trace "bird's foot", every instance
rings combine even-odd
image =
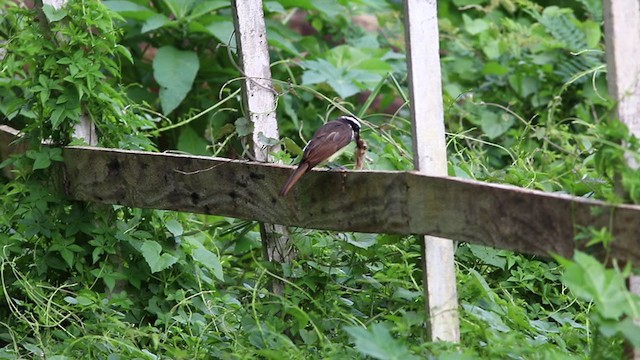
[[[331,162],[327,164],[327,168],[332,171],[347,171],[347,168],[341,165]]]

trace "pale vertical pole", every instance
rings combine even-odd
[[[276,106],[276,93],[273,88],[271,79],[270,62],[263,8],[261,0],[232,0],[232,8],[234,15],[236,41],[238,46],[238,52],[243,79],[244,95],[244,102],[246,114],[253,125],[253,145],[255,160],[267,162],[272,160],[270,154],[280,149],[279,145],[268,144],[268,139],[277,140],[279,136],[275,110]],[[294,257],[294,250],[289,240],[287,228],[281,225],[267,224],[261,224],[261,231],[264,253],[268,260],[277,263],[289,262]],[[279,282],[274,282],[272,287],[275,294],[282,294],[283,284]]]
[[[616,112],[618,119],[627,125],[631,133],[640,138],[640,0],[604,0],[603,7],[605,26],[605,36],[608,86],[610,95],[617,101]],[[640,277],[632,275],[629,281],[629,290],[640,295]],[[638,168],[640,164],[633,157],[628,156],[629,165],[633,168]],[[640,349],[635,348],[630,356],[636,360],[640,360]],[[636,324],[640,325],[640,319],[636,319]]]
[[[445,138],[442,90],[439,51],[439,38],[436,0],[405,0],[405,34],[409,75],[411,113],[413,129],[414,166],[420,173],[437,176],[447,176],[447,159]],[[438,340],[456,342],[460,340],[457,296],[454,257],[454,246],[451,240],[424,235],[422,250],[424,276],[423,276],[425,304],[428,318],[427,323],[431,340]]]

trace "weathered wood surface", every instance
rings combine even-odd
[[[256,161],[269,161],[269,154],[280,149],[277,141],[279,137],[276,115],[276,93],[272,85],[266,28],[261,0],[232,0],[232,6],[236,35],[236,41],[238,46],[239,66],[242,71],[244,92],[243,101],[245,105],[246,115],[253,125],[253,132],[252,136]],[[265,143],[265,139],[274,139],[275,146]]]
[[[636,0],[605,0],[603,4],[605,27],[605,34],[608,86],[610,95],[618,101],[616,109],[619,118],[628,125],[630,129],[636,136],[640,136],[640,2]]]
[[[605,41],[606,45],[608,86],[610,95],[617,100],[616,111],[617,117],[628,126],[630,132],[640,138],[640,2],[636,0],[606,0],[602,3],[605,22]],[[631,276],[629,280],[629,289],[636,294],[640,294],[640,276]],[[636,360],[640,360],[640,349],[634,349],[628,356]],[[627,156],[629,165],[637,169],[639,165],[633,156]],[[640,231],[636,236],[640,242]],[[636,323],[640,324],[640,319],[635,319]]]
[[[413,136],[413,152],[415,169],[422,174],[437,176],[447,176],[447,161],[439,49],[439,36],[436,1],[412,0],[405,0],[405,34],[406,40],[411,113]],[[424,291],[429,336],[432,341],[442,340],[452,342],[459,342],[460,338],[453,241],[433,236],[424,236],[422,250]]]
[[[232,0],[232,5],[240,66],[243,73],[243,96],[244,108],[249,121],[253,123],[252,145],[254,158],[258,161],[272,161],[271,154],[280,150],[278,139],[279,135],[275,111],[276,107],[276,98],[271,79],[270,60],[262,0]],[[295,255],[294,248],[290,241],[288,229],[282,225],[262,222],[260,226],[261,239],[263,244],[263,251],[267,260],[278,263],[289,262]],[[274,293],[281,295],[284,291],[284,284],[279,281],[273,281],[271,287]],[[272,144],[267,143],[268,139],[273,139]]]
[[[313,229],[378,233],[413,234],[426,234],[532,254],[546,255],[551,252],[570,257],[575,247],[574,237],[582,226],[609,227],[617,239],[611,246],[611,254],[620,260],[640,261],[640,206],[608,204],[600,201],[454,178],[431,177],[413,172],[393,172],[371,171],[345,172],[314,170],[302,178],[286,199],[278,196],[279,188],[292,170],[290,166],[205,157],[68,146],[64,151],[67,194],[76,200],[219,215]]]

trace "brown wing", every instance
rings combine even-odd
[[[353,139],[353,130],[350,125],[340,121],[330,121],[318,130],[307,145],[304,151],[303,157],[301,162],[307,162],[309,165],[309,169],[328,159],[338,151],[350,143]]]

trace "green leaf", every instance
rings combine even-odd
[[[206,30],[212,35],[218,39],[222,44],[235,44],[235,39],[232,35],[234,34],[235,30],[233,22],[228,20],[217,20],[205,26]]]
[[[508,73],[509,72],[509,68],[500,64],[501,63],[495,62],[488,62],[484,64],[482,72],[486,75],[504,75]]]
[[[196,155],[207,155],[211,154],[207,151],[207,147],[209,144],[202,135],[198,134],[192,127],[184,127],[180,132],[178,139],[177,145],[177,149],[181,151]]]
[[[352,338],[356,348],[359,352],[377,359],[385,360],[389,359],[408,360],[419,359],[410,352],[407,346],[392,337],[388,329],[382,324],[377,323],[372,325],[369,330],[356,326],[347,326],[344,329]]]
[[[135,3],[131,1],[106,0],[102,3],[113,11],[116,12],[124,17],[133,19],[143,21],[157,14],[156,12],[149,8]]]
[[[181,51],[169,45],[159,48],[153,62],[154,77],[161,87],[160,94],[161,106],[165,115],[173,111],[185,98],[187,94],[191,89],[199,68],[199,61],[197,55],[192,51]]]
[[[205,1],[200,3],[194,7],[189,16],[189,19],[194,19],[203,15],[207,15],[216,10],[230,6],[230,2],[226,0],[211,0]]]
[[[223,271],[219,256],[203,247],[199,247],[192,252],[192,256],[194,260],[200,263],[213,271],[214,276],[219,280],[224,281]]]
[[[515,122],[515,119],[512,115],[504,113],[502,114],[497,114],[493,112],[489,111],[481,111],[481,129],[490,139],[494,139],[501,135],[511,128]]]
[[[145,21],[144,25],[142,26],[141,33],[145,33],[159,28],[170,22],[170,19],[163,14],[156,14]]]
[[[622,321],[616,324],[616,330],[624,336],[631,344],[631,345],[637,349],[640,349],[640,326],[634,322],[634,320],[630,318],[627,318]]]
[[[620,272],[615,269],[606,269],[604,265],[591,256],[576,250],[573,261],[558,259],[565,266],[565,270],[562,276],[563,283],[579,298],[588,301],[594,301],[596,305],[594,309],[606,319],[618,320],[624,314],[632,314],[632,308],[638,308],[640,304],[637,296],[632,296],[626,287],[625,278]]]
[[[347,236],[347,242],[359,248],[366,249],[372,246],[376,243],[377,238],[376,234],[354,233]]]
[[[520,74],[515,74],[508,77],[509,84],[512,88],[515,91],[523,98],[535,93],[539,90],[541,84],[538,78],[532,76],[528,76]]]
[[[25,349],[39,358],[43,358],[46,356],[45,355],[41,348],[33,344],[27,343],[26,342],[21,345],[25,348]]]
[[[287,151],[295,156],[299,156],[303,155],[303,149],[293,140],[290,138],[286,137],[282,139],[282,142],[284,147]]]
[[[468,312],[477,318],[487,323],[491,328],[500,332],[506,333],[512,330],[504,323],[499,315],[494,312],[486,310],[478,306],[469,304],[462,304],[462,307]]]
[[[506,258],[500,255],[502,250],[499,250],[484,246],[472,244],[468,244],[470,251],[479,259],[486,264],[494,266],[504,270],[506,265]]]
[[[50,159],[48,154],[43,152],[39,152],[41,153],[37,153],[33,166],[32,170],[44,169],[49,167],[51,163],[51,159]]]
[[[273,12],[282,14],[286,14],[286,10],[285,9],[279,2],[275,1],[265,1],[264,4],[265,9],[269,12]]]
[[[375,87],[387,73],[393,71],[393,67],[383,58],[388,52],[383,49],[359,49],[346,45],[341,45],[330,50],[324,59],[310,60],[301,63],[306,68],[302,78],[304,84],[311,85],[326,82],[333,88],[340,97],[345,98],[353,95],[364,89]]]
[[[182,19],[188,14],[195,4],[195,0],[164,0],[164,3],[168,6],[171,11],[176,17],[178,19]]]
[[[52,113],[50,119],[51,125],[53,130],[57,129],[60,124],[62,123],[62,121],[66,119],[65,111],[65,107],[63,106],[59,106],[55,108],[55,109]]]
[[[55,22],[60,20],[66,17],[67,16],[67,12],[64,7],[62,7],[58,9],[54,8],[53,6],[48,4],[44,4],[42,9],[49,22]]]
[[[479,19],[473,19],[466,14],[463,14],[462,16],[464,24],[464,28],[468,33],[472,35],[476,35],[480,33],[489,29],[489,22],[483,19],[477,18]]]
[[[179,236],[183,234],[183,228],[181,223],[174,219],[171,219],[165,222],[165,226],[170,233],[174,236]]]
[[[140,249],[141,252],[152,272],[153,273],[161,271],[170,267],[177,262],[178,258],[167,253],[160,255],[162,250],[162,246],[158,242],[150,240],[145,240]]]
[[[234,123],[236,130],[237,134],[241,137],[251,135],[253,132],[253,123],[248,120],[245,118],[238,118]]]

